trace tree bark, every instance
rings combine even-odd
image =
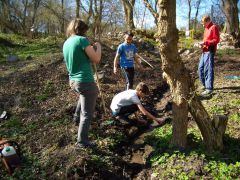
[[[151,13],[154,18],[154,23],[155,21],[156,26],[159,24],[157,23],[159,14],[158,14],[157,10],[158,9],[154,9],[151,5],[148,0],[143,0],[145,7],[149,8],[148,9]],[[155,8],[156,8],[157,5],[157,2],[155,2]]]
[[[201,2],[201,0],[197,0],[196,3],[196,7],[195,5],[196,11],[194,19],[194,24],[193,29],[196,30],[197,23],[197,19],[198,15]]]
[[[76,0],[76,18],[80,18],[80,8],[81,0]]]
[[[222,5],[224,13],[226,17],[226,32],[232,36],[235,42],[234,43],[235,47],[240,47],[240,38],[239,23],[238,12],[238,8],[237,6],[238,0],[222,0]]]
[[[40,4],[42,0],[36,0],[34,1],[33,10],[33,14],[31,22],[31,25],[32,27],[28,29],[28,33],[32,35],[31,36],[33,35],[36,27],[35,26],[35,21],[37,13],[37,11],[40,6]],[[33,33],[31,29],[33,28]]]
[[[88,15],[86,19],[86,23],[89,24],[90,20],[91,16],[92,18],[93,12],[93,0],[89,0],[89,8]]]
[[[209,151],[223,150],[224,147],[223,142],[223,136],[225,132],[227,124],[227,120],[228,120],[226,116],[217,116],[217,115],[213,117],[213,120],[211,120],[207,112],[198,98],[196,96],[189,100],[189,103],[190,111],[198,126],[200,130],[203,137],[203,140]]]
[[[64,33],[65,29],[65,17],[64,19],[65,15],[64,2],[64,0],[61,0],[62,12],[61,25],[61,32]]]
[[[101,0],[94,0],[94,4],[93,19],[94,20],[93,24],[93,28],[92,31],[93,29],[94,38],[98,38],[96,39],[100,40],[101,34],[101,30],[102,32],[101,27],[102,17],[103,5],[103,1]],[[99,6],[98,4],[99,2]]]
[[[134,30],[135,28],[133,17],[133,9],[135,4],[135,0],[122,0],[125,14],[125,18],[127,25],[128,30]]]
[[[192,9],[191,4],[191,0],[186,1],[188,2],[188,30],[190,30],[191,26],[190,27],[191,23],[191,11]]]
[[[173,99],[173,134],[172,143],[173,145],[181,148],[185,148],[186,144],[187,134],[188,108],[187,100],[187,96],[189,93],[189,77],[186,70],[184,67],[183,63],[180,59],[177,48],[178,38],[178,31],[176,27],[176,0],[159,0],[158,5],[160,9],[159,12],[160,12],[159,19],[158,30],[160,42],[160,51],[162,63],[162,68],[164,72],[163,75],[169,84]]]
[[[191,78],[190,74],[185,67],[178,54],[177,46],[178,40],[178,31],[176,27],[176,0],[159,0],[158,3],[160,10],[158,29],[158,34],[160,42],[160,46],[159,48],[161,56],[162,64],[163,76],[167,81],[170,87],[173,99],[173,137],[171,143],[175,146],[182,148],[186,148],[187,138],[187,132],[188,112],[190,112],[195,120],[200,130],[203,137],[204,142],[209,151],[222,150],[223,148],[223,141],[222,139],[226,128],[227,122],[227,117],[223,116],[218,116],[211,120],[208,114],[195,92],[194,82]]]

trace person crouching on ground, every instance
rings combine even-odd
[[[136,86],[136,89],[134,90],[131,89],[121,92],[113,97],[110,107],[111,108],[113,117],[117,118],[121,118],[126,119],[130,114],[134,113],[139,110],[142,114],[147,116],[148,118],[153,120],[157,122],[158,124],[162,124],[163,122],[163,120],[154,116],[149,112],[145,109],[141,103],[140,98],[142,98],[146,95],[149,94],[149,89],[147,85],[145,83],[141,82]],[[138,120],[139,122],[144,123],[142,120]]]

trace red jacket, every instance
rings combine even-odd
[[[210,23],[206,28],[205,26],[204,35],[203,41],[204,43],[203,48],[203,52],[212,51],[216,52],[217,44],[218,44],[220,40],[219,31],[216,25],[214,25],[211,21]]]

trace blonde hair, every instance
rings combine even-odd
[[[86,32],[89,28],[87,24],[78,18],[71,20],[67,28],[66,32],[66,36],[69,37],[72,35],[77,35],[84,36]]]
[[[145,94],[149,94],[149,92],[150,92],[148,87],[144,82],[140,82],[136,87],[136,91],[140,91]]]
[[[202,17],[202,21],[207,22],[211,20],[210,16],[209,15],[205,15]]]

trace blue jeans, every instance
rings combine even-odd
[[[203,52],[201,56],[198,69],[199,77],[200,80],[202,84],[206,89],[213,90],[214,74],[214,53],[209,51],[210,52]]]
[[[88,135],[89,130],[91,121],[92,120],[95,108],[97,96],[98,94],[98,89],[95,83],[83,83],[75,81],[70,81],[70,85],[72,90],[73,90],[79,94],[79,98],[75,112],[74,116],[80,116],[80,121],[79,125],[78,132],[77,142],[82,143],[87,143],[89,142]]]

